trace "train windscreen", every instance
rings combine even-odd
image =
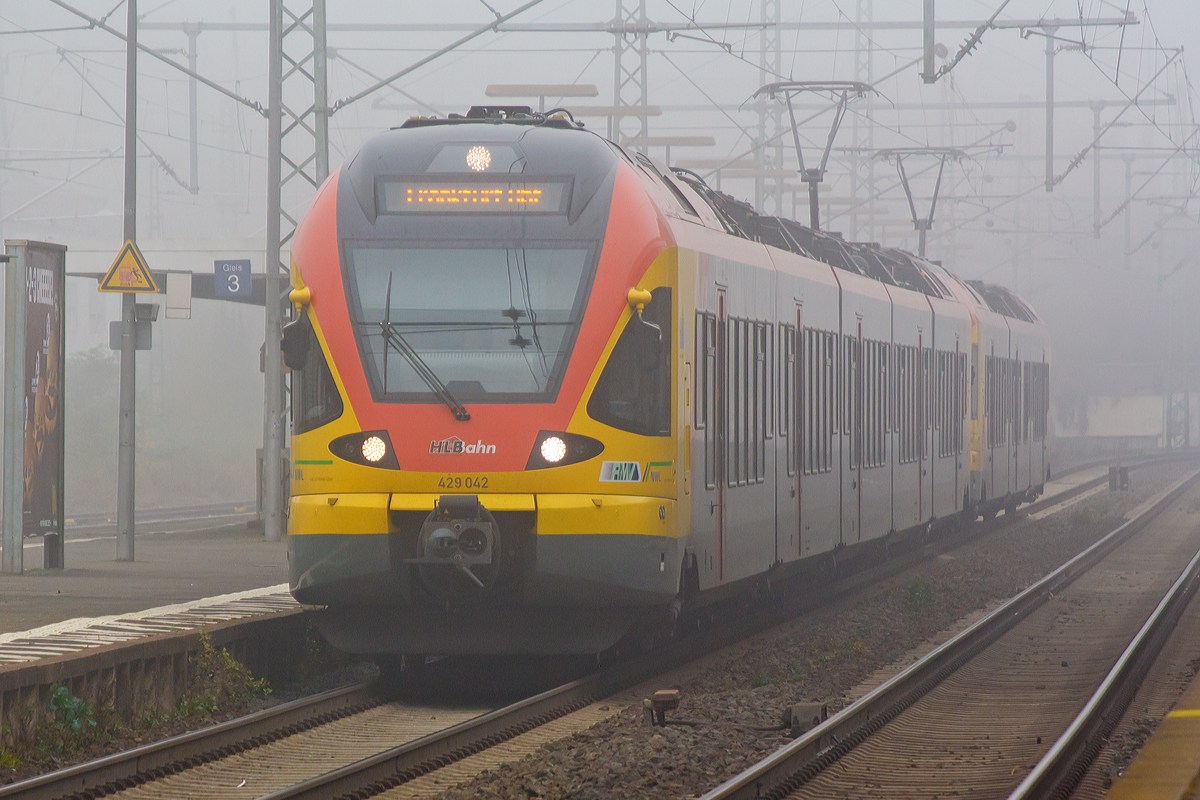
[[[586,242],[523,242],[509,246],[452,247],[380,246],[376,243],[351,244],[348,250],[349,284],[354,320],[376,399],[398,402],[436,402],[430,382],[419,370],[429,370],[460,403],[538,402],[552,400],[560,385],[586,300],[595,258],[595,246]]]

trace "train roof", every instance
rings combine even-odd
[[[886,284],[945,299],[954,297],[946,281],[958,281],[985,306],[1000,315],[1033,323],[1040,321],[1035,312],[1021,299],[1004,287],[979,281],[963,281],[939,264],[899,249],[884,247],[878,243],[848,242],[838,233],[815,230],[790,219],[760,214],[749,204],[712,188],[697,173],[681,168],[671,168],[674,175],[689,186],[709,204],[730,234],[776,247],[825,263],[835,268],[869,277]]]
[[[846,241],[840,233],[815,230],[790,219],[758,213],[751,205],[709,186],[701,176],[687,169],[670,168],[671,175],[691,188],[710,206],[728,234],[769,245],[819,261],[835,268],[865,276],[886,284],[940,298],[952,299],[953,293],[945,281],[957,281],[994,313],[1028,322],[1038,322],[1039,318],[1026,303],[1005,287],[976,280],[962,281],[939,264],[926,260],[906,251],[874,243]],[[472,106],[465,115],[451,113],[446,117],[412,117],[394,130],[487,125],[545,128],[586,132],[599,138],[632,163],[636,160],[661,176],[674,195],[679,196],[679,190],[665,179],[664,171],[643,153],[630,154],[618,145],[584,128],[566,109],[557,108],[547,112],[535,112],[528,106]]]
[[[978,280],[967,280],[966,284],[976,291],[990,309],[999,314],[1012,318],[1020,319],[1027,322],[1039,322],[1038,317],[1028,305],[1014,293],[1002,286],[994,284],[988,284]]]

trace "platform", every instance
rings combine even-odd
[[[1139,754],[1107,793],[1106,800],[1189,800],[1195,797],[1200,780],[1200,680],[1193,680],[1183,694],[1160,724]]]
[[[25,572],[20,576],[0,575],[0,664],[19,662],[153,635],[169,630],[195,629],[209,623],[297,608],[287,592],[286,542],[264,542],[260,531],[247,527],[248,514],[138,524],[135,562],[117,562],[115,526],[107,523],[68,526],[65,547],[66,570],[43,570],[41,540],[26,541],[24,550]]]

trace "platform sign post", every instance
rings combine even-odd
[[[117,541],[117,561],[134,561],[135,490],[136,372],[137,328],[137,312],[136,297],[138,293],[157,293],[157,288],[148,265],[132,238],[127,238],[116,258],[101,281],[97,291],[104,293],[122,293],[122,315],[119,340],[121,357],[119,412],[118,487],[117,508],[118,528]],[[126,184],[127,197],[132,188]],[[127,218],[127,230],[131,224]]]
[[[64,568],[64,476],[65,454],[64,421],[65,381],[65,246],[19,240],[4,243],[10,259],[6,279],[6,313],[4,454],[4,537],[3,572],[18,574],[23,571],[23,538],[38,535],[43,537],[43,565],[47,570]]]

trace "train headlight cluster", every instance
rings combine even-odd
[[[541,431],[535,440],[526,466],[527,470],[543,469],[553,467],[560,467],[578,463],[593,458],[601,453],[604,449],[603,443],[590,437],[565,432]]]
[[[565,443],[559,436],[549,436],[542,441],[540,448],[541,455],[548,463],[555,464],[562,461],[568,451]]]
[[[383,439],[378,436],[374,435],[366,439],[363,443],[361,448],[363,456],[366,460],[372,463],[376,463],[382,460],[387,453],[387,447]]]
[[[387,430],[372,430],[340,436],[329,443],[329,449],[332,454],[352,463],[370,467],[396,470],[400,468]]]

